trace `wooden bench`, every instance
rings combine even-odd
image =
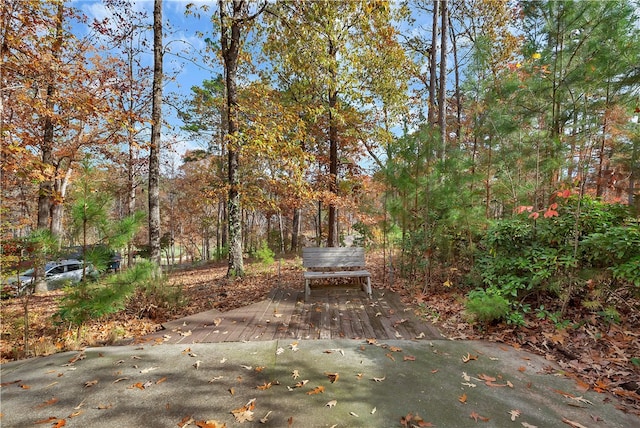
[[[372,295],[370,274],[367,270],[363,270],[365,264],[364,249],[359,247],[327,247],[319,248],[313,247],[303,248],[303,266],[308,270],[304,272],[305,286],[305,298],[310,297],[310,285],[311,281],[319,279],[336,278],[355,278],[370,298]]]

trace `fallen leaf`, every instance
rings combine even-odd
[[[163,377],[161,378],[155,382],[156,384],[160,384],[166,381],[167,379],[167,377]]]
[[[228,389],[229,393],[232,395],[236,394],[235,393],[235,389],[232,387]]]
[[[387,353],[384,355],[390,359],[395,362],[395,360],[394,356],[390,353]]]
[[[478,422],[478,420],[485,422],[489,421],[490,420],[488,417],[484,417],[480,415],[476,412],[475,411],[470,414],[470,418],[474,419],[475,422]]]
[[[467,363],[470,361],[479,359],[477,355],[471,355],[470,353],[466,353],[468,354],[462,357],[462,359],[463,363]]]
[[[98,380],[91,380],[93,381],[89,381],[85,382],[84,387],[86,388],[91,387],[97,384],[98,382]]]
[[[406,355],[403,357],[403,361],[415,361],[416,359],[416,357],[414,356]]]
[[[328,402],[327,402],[325,406],[326,406],[330,408],[331,408],[335,406],[336,406],[337,402],[337,400],[332,400]]]
[[[263,424],[268,422],[269,420],[268,418],[271,413],[273,412],[271,411],[269,411],[264,417],[260,419],[260,423],[264,423]]]
[[[53,427],[56,428],[60,428],[65,426],[66,425],[66,421],[65,419],[61,419],[56,422],[58,423],[53,424]]]
[[[467,397],[466,393],[463,393],[462,395],[458,397],[458,401],[464,404],[465,402],[466,404],[467,398]]]
[[[394,346],[390,346],[389,349],[392,352],[402,352],[402,348],[401,348]]]
[[[381,382],[385,380],[386,378],[386,376],[385,376],[381,378],[373,377],[372,380],[376,382]]]
[[[377,339],[373,338],[369,339],[366,339],[367,344],[372,345],[378,344],[377,343]]]
[[[305,394],[309,395],[313,395],[321,393],[325,392],[324,391],[324,387],[322,386],[317,386],[317,387],[312,390],[313,391],[309,391]]]
[[[354,417],[359,417],[359,415],[357,415],[357,414],[353,412],[349,412],[350,415]]]
[[[371,410],[370,414],[372,414],[372,415],[376,413],[377,411],[377,407],[375,407]]]
[[[266,382],[262,385],[260,385],[256,387],[256,389],[261,390],[266,390],[271,388],[272,387],[272,383],[271,382],[267,383]]]
[[[160,367],[151,367],[140,370],[140,372],[141,374],[145,374],[158,369]]]
[[[232,410],[231,412],[236,419],[236,421],[241,423],[247,421],[253,421],[253,411],[255,408],[255,398],[250,400],[247,404],[237,409]]]
[[[329,373],[325,372],[325,374],[329,379],[330,383],[334,383],[338,381],[339,377],[339,373]]]
[[[197,370],[198,370],[201,364],[201,362],[202,361],[198,360],[193,364],[193,367]]]
[[[298,370],[293,370],[292,374],[292,378],[295,379],[299,378],[300,375],[299,374]]]
[[[190,424],[195,421],[194,420],[191,416],[185,416],[177,425],[181,428]]]
[[[226,428],[226,424],[218,422],[219,421],[210,420],[208,421],[197,421],[196,420],[195,425],[200,428]]]
[[[54,397],[52,397],[52,398],[36,406],[36,408],[42,408],[53,405],[54,404],[58,402],[58,399]]]
[[[521,414],[520,410],[514,409],[507,412],[510,414],[512,422],[513,421],[515,421]]]
[[[577,422],[575,422],[563,417],[562,420],[562,422],[574,428],[587,428],[587,427]]]
[[[526,422],[523,422],[521,423],[524,428],[538,428],[537,426],[533,425],[530,424]]]

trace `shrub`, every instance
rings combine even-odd
[[[256,258],[265,266],[269,266],[273,264],[275,260],[275,254],[269,247],[266,242],[263,242],[261,246],[255,253]]]
[[[506,319],[510,312],[510,302],[502,296],[479,289],[470,292],[465,303],[466,310],[471,314],[476,321],[488,324]]]
[[[564,310],[571,301],[587,291],[585,285],[589,279],[604,272],[609,279],[605,284],[613,284],[617,281],[635,285],[636,289],[640,288],[640,231],[638,226],[624,226],[626,208],[620,205],[604,203],[586,196],[581,201],[576,197],[570,197],[552,205],[544,216],[531,215],[527,212],[493,223],[483,238],[475,267],[475,276],[481,278],[484,285],[493,295],[500,296],[508,301],[512,309],[511,317],[518,309],[519,305],[533,295],[547,295],[563,298],[558,300]],[[472,293],[468,294],[472,310],[482,314],[482,303],[488,300]],[[490,318],[491,310],[485,315]]]

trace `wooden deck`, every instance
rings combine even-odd
[[[388,291],[373,290],[373,296],[370,300],[363,291],[352,288],[314,288],[310,297],[305,302],[303,290],[275,289],[267,300],[225,313],[213,310],[163,324],[164,329],[137,340],[137,342],[174,343],[184,344],[245,341],[258,341],[278,339],[306,340],[321,339],[374,339],[382,340],[442,339],[441,335],[433,325],[416,317],[411,310],[402,304],[398,295]]]

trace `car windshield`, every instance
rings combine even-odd
[[[21,276],[32,277],[34,273],[34,269],[32,268],[29,269],[25,271],[20,274]]]

